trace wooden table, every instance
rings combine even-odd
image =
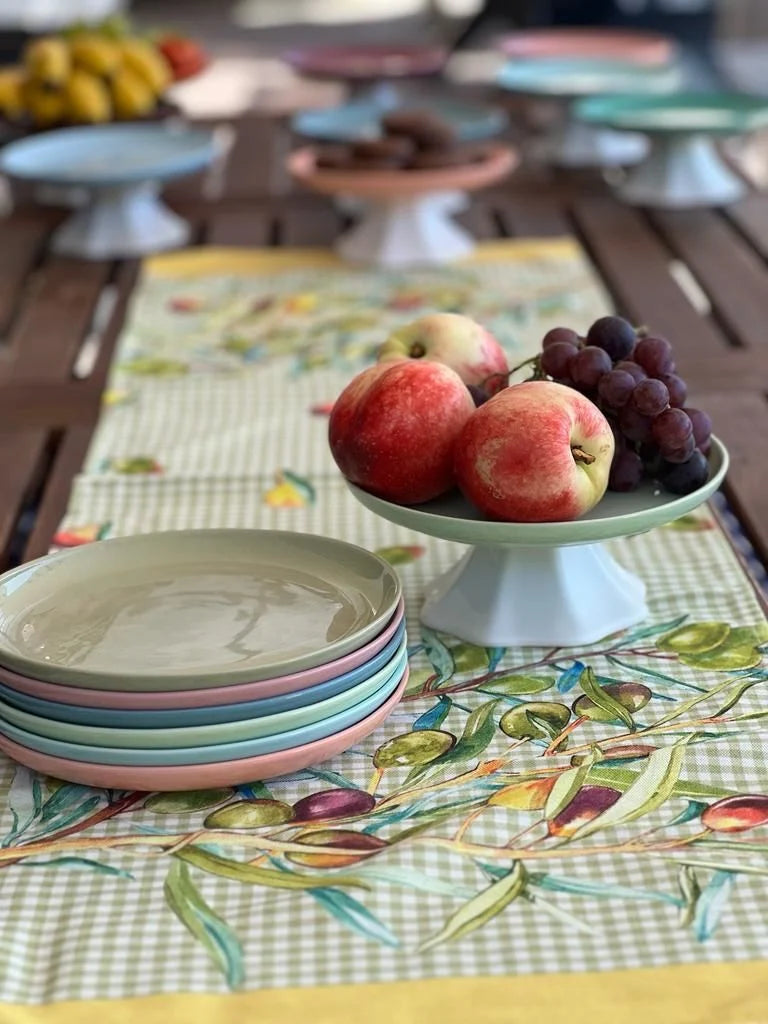
[[[689,403],[708,410],[733,457],[725,492],[761,559],[768,562],[768,321],[768,196],[754,195],[723,211],[647,212],[628,208],[614,199],[598,173],[569,173],[525,166],[502,187],[479,195],[461,218],[478,238],[577,235],[621,312],[636,323],[648,323],[674,341],[680,369],[690,385]],[[100,398],[138,269],[137,261],[90,262],[50,255],[46,242],[63,212],[21,204],[0,226],[0,569],[45,553],[65,508],[71,483],[81,464],[98,417]],[[256,116],[235,122],[227,165],[178,184],[166,192],[171,205],[191,221],[196,244],[262,246],[329,245],[343,224],[329,201],[295,191],[283,169],[292,141],[285,122]],[[89,335],[97,302],[107,286],[113,286],[119,299],[90,359],[81,350]]]

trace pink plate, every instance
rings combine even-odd
[[[271,778],[301,770],[345,751],[367,736],[387,718],[403,695],[409,674],[407,669],[393,694],[373,713],[354,725],[334,735],[299,746],[269,754],[212,764],[162,767],[100,766],[39,753],[0,735],[0,749],[20,764],[52,777],[93,787],[145,791],[191,790],[241,784],[251,781]]]
[[[506,35],[499,41],[500,48],[508,57],[521,59],[536,58],[570,58],[627,61],[645,65],[664,65],[672,59],[674,49],[672,41],[663,35],[638,31],[591,28],[559,28],[521,31]]]
[[[37,680],[0,666],[0,682],[20,692],[43,699],[72,705],[99,708],[132,709],[164,709],[202,707],[234,704],[294,692],[334,678],[367,662],[383,649],[396,632],[404,614],[404,604],[401,598],[394,615],[382,633],[357,650],[333,661],[288,675],[224,687],[172,691],[140,692],[87,689]]]
[[[446,48],[435,46],[381,46],[369,45],[364,46],[296,48],[285,53],[282,58],[296,70],[304,74],[317,77],[332,77],[351,80],[367,80],[431,75],[440,72],[447,58]]]
[[[515,150],[506,145],[491,143],[484,147],[484,154],[481,160],[463,165],[427,170],[369,170],[318,169],[315,162],[317,154],[311,146],[294,151],[288,158],[288,169],[295,178],[311,190],[326,194],[342,194],[371,199],[394,199],[430,193],[455,190],[470,191],[488,186],[506,177],[517,165],[519,158]]]

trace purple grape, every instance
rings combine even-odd
[[[673,373],[675,368],[671,345],[665,338],[652,336],[648,336],[639,340],[634,348],[633,357],[634,361],[641,365],[649,376],[660,377],[666,374]]]
[[[711,430],[712,426],[711,419],[707,413],[692,407],[686,407],[682,409],[688,417],[692,425],[694,438],[697,446],[705,455],[709,448],[711,436]]]
[[[634,377],[628,372],[617,369],[613,369],[602,377],[598,384],[598,396],[607,407],[614,409],[619,409],[626,405],[632,395],[636,385]]]
[[[696,450],[687,461],[677,464],[665,464],[660,474],[660,480],[665,489],[675,494],[688,494],[704,485],[708,478],[709,470],[706,458],[700,451]]]
[[[627,358],[633,350],[637,340],[635,331],[631,324],[622,318],[615,316],[605,316],[595,321],[589,329],[586,337],[587,345],[601,348],[609,355],[612,361],[616,362]]]
[[[642,461],[647,475],[651,477],[656,477],[660,470],[664,460],[659,451],[657,446],[651,441],[640,445],[638,453]]]
[[[669,403],[669,394],[665,385],[659,380],[649,378],[637,383],[633,392],[631,400],[632,407],[644,415],[654,417],[666,409]]]
[[[619,425],[622,432],[628,440],[636,442],[644,442],[649,440],[651,436],[651,425],[653,421],[648,417],[641,414],[631,406],[627,405],[621,411],[619,418]]]
[[[473,400],[476,407],[483,405],[490,397],[484,389],[475,385],[467,385],[467,388]]]
[[[626,447],[626,440],[621,432],[619,425],[612,417],[608,416],[607,420],[614,436],[615,453],[617,453]]]
[[[611,371],[612,367],[610,356],[602,349],[595,346],[587,346],[577,352],[570,364],[570,374],[575,384],[590,389],[595,388],[603,375]]]
[[[666,461],[674,464],[686,462],[692,455],[696,448],[695,442],[692,434],[685,443],[673,449],[665,448],[660,451]]]
[[[562,342],[568,343],[575,348],[579,347],[581,339],[577,332],[569,328],[563,327],[556,327],[549,330],[544,336],[542,343],[542,349],[544,350],[554,344]]]
[[[627,449],[615,453],[610,471],[608,486],[610,490],[618,492],[627,492],[634,491],[641,482],[643,475],[643,463],[640,457],[632,450]]]
[[[668,391],[669,397],[669,404],[674,407],[680,407],[684,406],[687,395],[687,386],[682,378],[674,374],[670,373],[663,375],[658,379],[663,382]]]
[[[675,452],[683,448],[687,445],[689,438],[693,439],[693,428],[690,420],[682,409],[668,408],[653,419],[651,431],[653,438],[666,458],[668,452]]]
[[[614,368],[616,370],[621,370],[630,374],[636,382],[646,379],[648,375],[640,365],[633,361],[624,360],[617,363]]]
[[[540,359],[542,371],[553,378],[570,377],[570,372],[571,363],[578,353],[576,346],[568,342],[559,341],[549,345],[542,353]]]

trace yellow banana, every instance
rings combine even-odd
[[[73,63],[79,68],[97,76],[108,77],[115,73],[119,67],[121,62],[120,52],[115,42],[95,34],[83,32],[74,36],[70,42],[70,50]]]
[[[156,99],[153,92],[144,80],[128,68],[123,68],[114,75],[111,84],[112,99],[115,115],[119,120],[131,120],[145,116],[153,110],[156,104]]]
[[[110,120],[112,111],[110,96],[106,85],[102,79],[86,71],[76,69],[65,84],[65,112],[67,120],[76,123],[102,123]]]
[[[70,69],[70,52],[64,40],[56,37],[41,37],[30,42],[24,52],[24,64],[31,78],[38,82],[51,86],[60,86],[68,76]]]
[[[23,68],[16,66],[0,68],[0,114],[11,120],[16,120],[23,115],[25,108],[23,93],[23,87],[25,76]]]
[[[159,96],[168,86],[171,81],[171,72],[167,61],[153,45],[141,39],[135,38],[130,38],[119,41],[118,45],[123,61],[124,67],[140,77],[149,87],[155,96]]]
[[[63,91],[54,89],[35,81],[26,81],[22,88],[25,106],[35,125],[39,127],[46,127],[61,123],[64,117],[65,99]]]

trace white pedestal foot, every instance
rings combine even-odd
[[[441,193],[383,203],[371,202],[362,210],[362,221],[340,238],[336,249],[345,260],[375,264],[387,267],[446,262],[467,255],[474,247],[474,241],[470,235],[451,220],[449,214],[456,209],[456,193]]]
[[[643,581],[619,566],[601,544],[554,547],[472,547],[460,562],[440,578],[428,594],[420,618],[428,626],[482,646],[575,646],[591,643],[642,620],[647,614]]]
[[[159,187],[151,182],[137,185],[92,190],[88,203],[74,213],[54,234],[51,247],[59,253],[94,259],[100,259],[139,255],[183,245],[188,241],[190,233],[189,225],[165,206],[158,197]]]
[[[568,112],[564,121],[554,130],[545,147],[545,153],[552,163],[565,167],[608,167],[630,165],[642,160],[648,152],[649,146],[647,139],[638,133],[622,132],[596,127],[577,121]]]
[[[731,171],[720,155],[713,140],[707,136],[691,134],[653,136],[649,158],[632,170],[618,192],[625,201],[633,204],[672,208],[680,208],[701,205],[711,206],[724,205],[735,201],[747,193],[747,187],[740,177]]]

